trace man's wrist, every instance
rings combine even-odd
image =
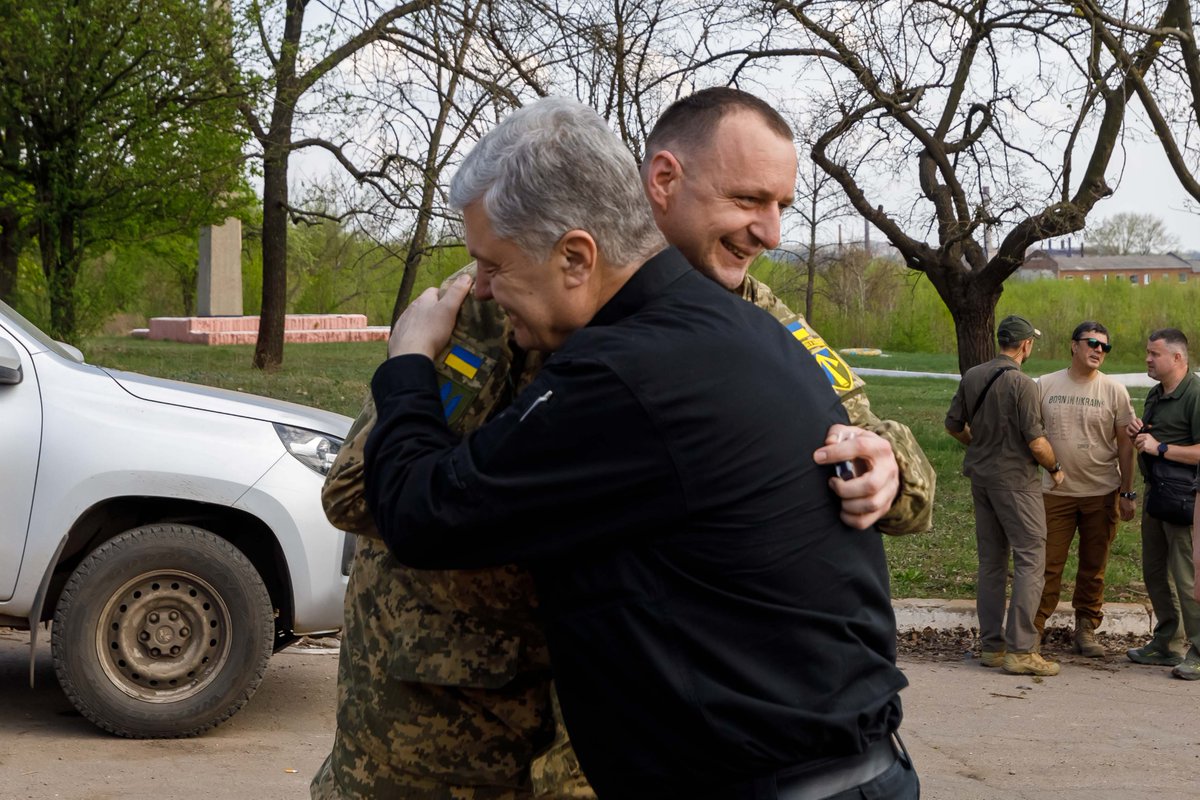
[[[1128,491],[1122,491],[1118,493],[1120,498],[1132,501],[1137,499],[1137,492],[1132,490]]]
[[[1062,471],[1062,467],[1059,461],[1055,461],[1052,466],[1046,467],[1049,474],[1055,474]]]
[[[1158,457],[1166,458],[1169,447],[1168,443],[1163,443],[1159,442],[1157,449]]]

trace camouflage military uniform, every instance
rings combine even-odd
[[[377,537],[362,490],[362,447],[376,417],[370,400],[351,431],[327,479],[322,498],[328,517],[339,528],[361,533],[347,594],[346,623],[339,666],[338,725],[333,751],[312,782],[313,798],[535,798],[560,800],[594,798],[571,747],[555,698],[551,712],[544,646],[531,617],[536,602],[527,575],[514,568],[456,573],[413,571],[394,561]],[[929,529],[935,473],[906,426],[874,417],[859,380],[843,360],[761,283],[748,277],[740,295],[778,317],[822,364],[846,406],[852,423],[874,431],[891,442],[901,471],[901,493],[880,528],[896,534]],[[531,379],[536,363],[517,368],[502,312],[469,296],[454,336],[486,365],[491,358],[495,363],[487,384],[461,392],[442,390],[452,428],[469,432],[509,402],[514,392]],[[538,758],[532,755],[550,729],[548,717],[553,715],[554,741]],[[445,352],[437,365],[442,376],[451,375]]]
[[[397,563],[379,538],[362,493],[363,446],[375,419],[374,404],[368,399],[325,483],[322,498],[328,516],[338,527],[360,534],[346,597],[343,641],[339,659],[337,727],[333,750],[311,782],[313,798],[404,798],[408,800],[523,800],[531,797],[528,768],[535,751],[550,742],[549,662],[542,633],[535,620],[536,598],[530,577],[515,567],[466,571],[416,571]],[[540,357],[515,350],[507,321],[496,305],[467,298],[450,345],[437,362],[449,425],[463,434],[479,427],[495,410],[505,407],[536,371]]]
[[[896,535],[928,531],[931,527],[936,474],[931,464],[908,427],[896,421],[879,419],[871,410],[864,383],[834,350],[828,346],[800,315],[793,312],[761,282],[747,275],[740,292],[743,298],[766,310],[783,323],[809,350],[824,368],[847,411],[851,424],[872,431],[888,441],[892,448],[900,471],[900,488],[889,512],[875,524],[881,532]]]

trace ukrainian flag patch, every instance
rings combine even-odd
[[[464,347],[456,344],[451,347],[444,360],[445,364],[468,379],[474,378],[483,362],[483,358],[473,353]]]
[[[853,374],[849,366],[827,344],[824,340],[797,320],[785,325],[786,329],[804,346],[822,368],[834,389],[843,393],[853,388],[854,384]]]

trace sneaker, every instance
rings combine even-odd
[[[1031,652],[1029,653],[1007,653],[1004,658],[1003,665],[1003,670],[1008,673],[1021,675],[1026,674],[1041,676],[1054,676],[1059,674],[1060,669],[1059,664],[1045,660],[1040,654]]]
[[[1172,676],[1186,680],[1200,680],[1200,652],[1193,646],[1189,650],[1184,660],[1172,669]]]
[[[1183,657],[1171,651],[1168,646],[1163,645],[1155,638],[1142,647],[1127,649],[1127,657],[1132,661],[1140,664],[1162,666],[1175,666],[1181,664]]]
[[[1003,666],[1005,655],[1005,651],[982,651],[980,658],[982,666],[990,668],[998,668]]]

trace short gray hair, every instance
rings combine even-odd
[[[616,266],[639,262],[666,245],[655,224],[641,184],[635,159],[594,110],[567,98],[545,98],[512,113],[473,147],[450,183],[450,204],[459,211],[478,199],[498,237],[511,240],[535,257],[543,258],[567,231],[580,228],[591,234],[605,259]]]

